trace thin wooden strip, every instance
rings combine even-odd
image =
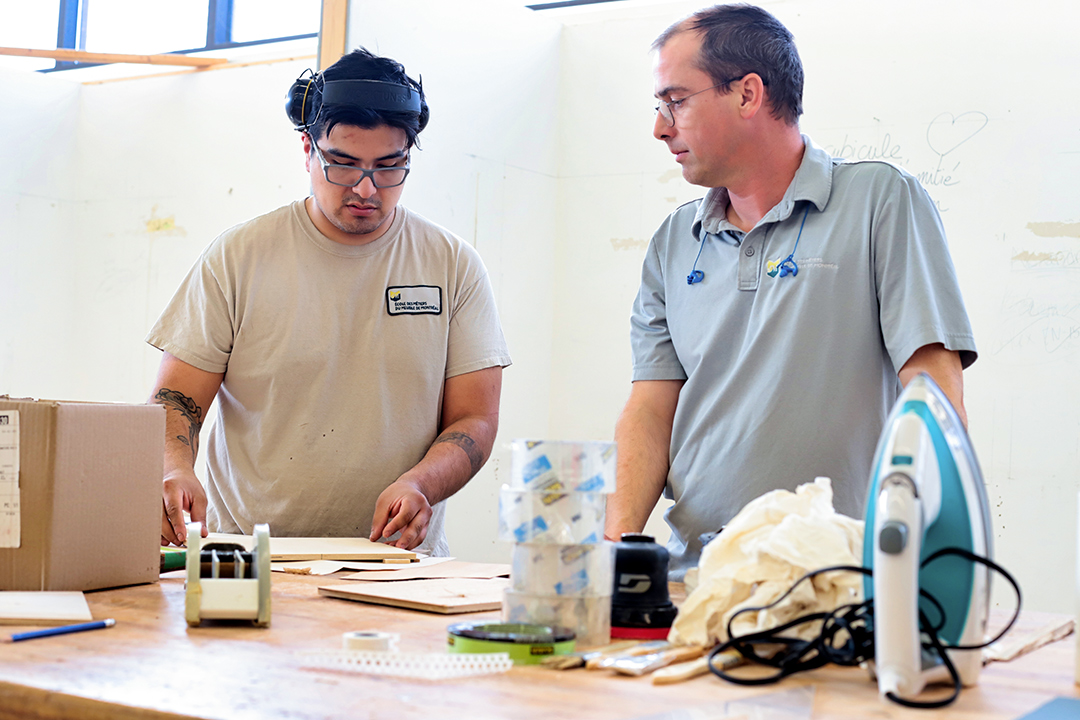
[[[246,62],[230,63],[202,68],[187,69],[174,71],[103,79],[82,81],[83,85],[97,85],[125,81],[167,77],[184,74],[189,74],[220,70],[235,69],[267,64],[315,59],[317,55],[300,55]]]
[[[673,664],[681,663],[698,658],[705,652],[705,648],[700,646],[681,646],[653,654],[621,659],[611,665],[611,669],[620,674],[639,676]]]
[[[348,8],[348,0],[323,0],[320,32],[319,37],[319,58],[318,69],[321,71],[335,62],[345,54],[346,47]]]
[[[176,54],[159,54],[147,55],[99,53],[67,49],[43,49],[0,47],[0,55],[47,58],[69,61],[105,64],[119,63],[205,67],[227,63],[226,58],[194,57]]]
[[[652,684],[672,684],[685,681],[710,672],[709,667],[709,655],[686,662],[671,665],[665,668],[660,669],[652,674]],[[722,670],[726,670],[741,664],[745,660],[738,652],[731,650],[719,654],[715,659],[716,665]]]

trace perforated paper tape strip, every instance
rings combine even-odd
[[[348,670],[368,674],[428,680],[439,680],[505,672],[514,665],[507,653],[456,655],[436,653],[421,654],[376,652],[341,650],[337,651],[312,651],[300,652],[303,666],[334,670]]]
[[[390,651],[396,651],[399,636],[395,634],[373,631],[352,631],[343,634],[343,646],[344,650],[375,651],[381,652]]]

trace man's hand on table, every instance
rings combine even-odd
[[[400,537],[388,543],[393,546],[410,550],[421,544],[426,536],[432,513],[431,505],[417,483],[409,480],[406,474],[385,489],[378,497],[372,523],[371,541],[377,541],[391,537],[400,531]]]
[[[192,470],[178,470],[166,476],[163,482],[163,506],[161,540],[163,546],[171,544],[181,546],[186,543],[187,535],[183,511],[189,511],[191,522],[201,522],[203,538],[209,534],[206,525],[207,498],[203,487]]]

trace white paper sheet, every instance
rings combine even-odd
[[[19,434],[19,412],[15,410],[0,411],[0,548],[19,548],[21,543],[21,522],[19,476],[20,439]]]

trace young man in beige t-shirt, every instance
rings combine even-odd
[[[314,78],[297,81],[290,94],[289,116],[302,132],[312,196],[227,231],[206,249],[146,339],[165,352],[151,400],[167,407],[166,457],[163,490],[162,544],[185,544],[184,510],[211,530],[250,533],[254,522],[268,522],[274,535],[364,536],[439,554],[448,552],[442,532],[443,501],[473,477],[489,456],[497,429],[502,367],[510,364],[486,272],[477,252],[457,237],[399,205],[412,148],[429,115],[422,89],[397,62],[357,49]],[[207,444],[207,490],[193,471],[202,422],[216,397],[216,422]]]

